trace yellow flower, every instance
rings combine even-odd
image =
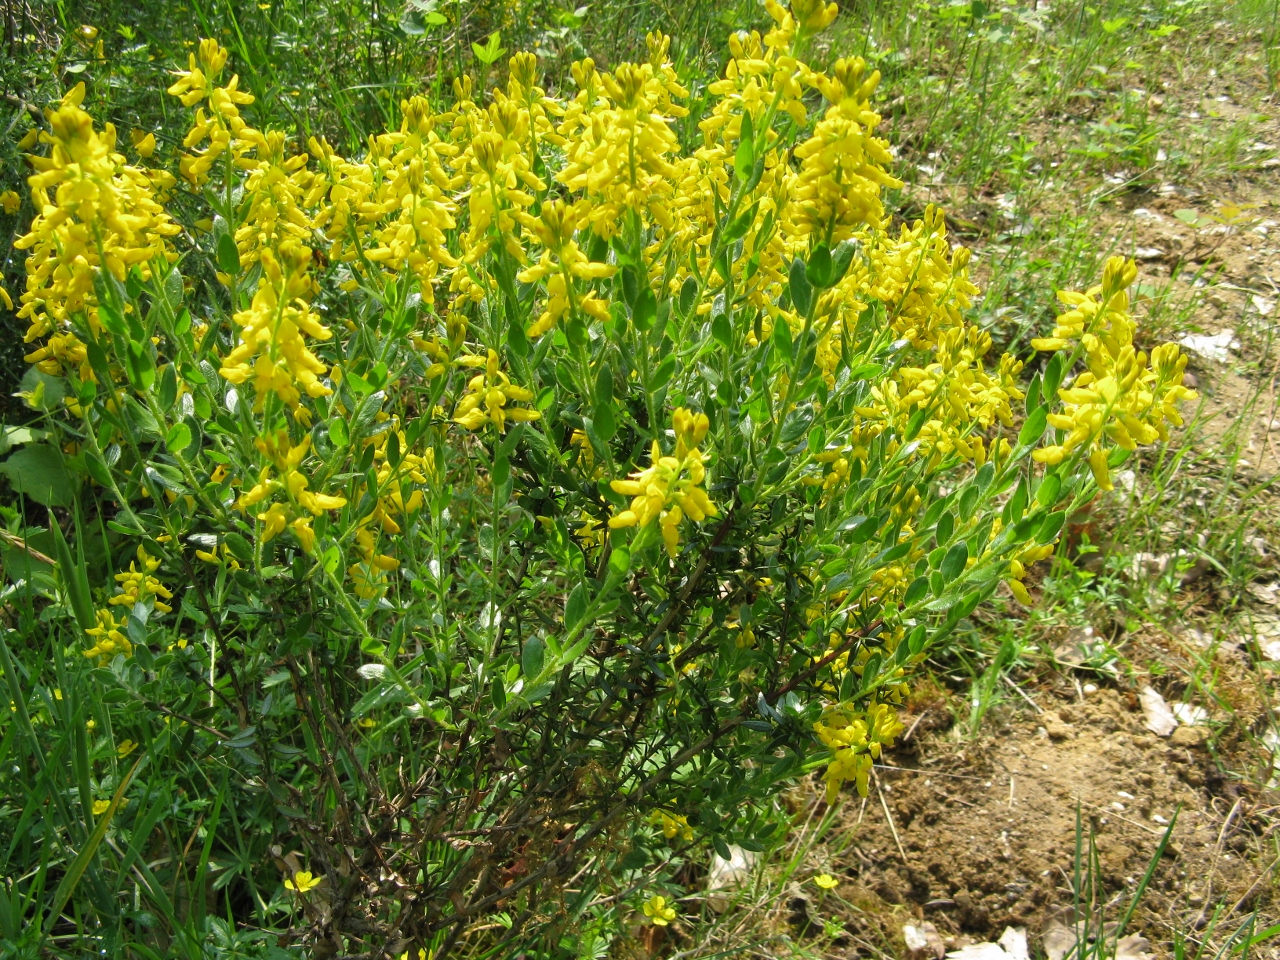
[[[867,796],[870,775],[874,760],[879,758],[883,746],[891,746],[896,737],[904,728],[892,706],[874,701],[863,710],[851,704],[840,704],[828,707],[813,728],[820,742],[833,751],[825,774],[828,803],[834,803],[843,782],[853,781],[861,797]]]
[[[95,817],[100,816],[110,808],[111,801],[103,799],[98,799],[93,801],[92,806],[92,812]]]
[[[136,152],[145,159],[153,156],[157,145],[154,134],[134,127],[130,132],[130,138]]]
[[[836,888],[839,884],[839,880],[829,874],[824,872],[814,877],[814,883],[820,888],[824,890],[830,890]]]
[[[303,894],[318,886],[324,880],[323,876],[313,876],[310,871],[297,871],[291,879],[285,879],[284,886],[291,891]]]
[[[455,409],[453,421],[470,430],[477,430],[491,423],[501,432],[505,429],[506,421],[526,422],[540,419],[540,411],[515,406],[507,407],[508,401],[529,402],[535,397],[532,391],[511,383],[507,375],[500,370],[498,354],[490,348],[487,358],[469,355],[457,360],[460,365],[474,367],[484,366],[484,371],[469,379],[466,393]]]
[[[679,837],[687,841],[692,840],[694,835],[691,826],[687,823],[687,815],[671,814],[665,811],[655,811],[650,820],[661,827],[665,838],[669,840]]]
[[[12,215],[16,213],[21,205],[21,198],[14,190],[7,190],[0,194],[0,208],[2,208],[5,214]]]
[[[661,895],[654,895],[644,903],[642,909],[645,916],[656,926],[667,926],[678,914],[674,908],[667,905],[667,899]]]
[[[331,395],[332,390],[318,379],[327,370],[307,346],[306,338],[325,341],[331,337],[331,331],[320,323],[303,298],[311,292],[313,282],[307,274],[313,251],[291,238],[282,242],[278,250],[264,249],[258,254],[263,274],[249,307],[234,314],[233,319],[239,329],[239,344],[225,356],[219,374],[236,385],[253,378],[255,390],[255,412],[261,412],[267,396],[274,394],[296,415],[302,393],[314,398]]]
[[[118,757],[123,759],[136,750],[138,745],[130,739],[126,739],[119,744],[116,749]]]
[[[609,520],[610,529],[617,529],[635,526],[644,527],[655,521],[659,523],[668,554],[674,559],[680,541],[679,524],[686,514],[694,523],[718,515],[718,510],[701,486],[705,477],[705,457],[697,448],[710,426],[705,413],[695,414],[684,408],[678,408],[673,416],[676,439],[675,456],[664,456],[656,439],[651,446],[651,467],[632,474],[630,479],[611,481],[614,492],[634,497],[629,508],[618,513]]]

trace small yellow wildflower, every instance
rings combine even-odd
[[[839,880],[829,874],[824,872],[814,877],[814,883],[820,888],[824,890],[830,890],[836,888],[839,884]]]
[[[118,745],[116,751],[119,758],[124,758],[136,750],[138,744],[130,739],[127,739]]]
[[[157,144],[154,134],[134,127],[130,132],[130,140],[136,152],[144,159],[149,159],[154,154]]]
[[[667,905],[667,899],[661,895],[654,895],[643,904],[643,913],[655,926],[665,926],[675,919],[677,914],[675,909]]]
[[[21,198],[14,190],[7,190],[0,194],[0,206],[6,214],[11,215],[17,212],[21,205]]]
[[[93,816],[100,816],[108,810],[111,804],[112,803],[108,800],[103,799],[93,800],[92,809]]]
[[[686,815],[672,814],[665,811],[655,811],[652,817],[652,822],[660,826],[666,839],[671,840],[679,837],[685,840],[692,840],[694,835],[692,828],[688,823]]]
[[[323,876],[315,876],[309,871],[297,871],[291,879],[285,879],[284,886],[291,891],[303,894],[318,886],[323,881]]]

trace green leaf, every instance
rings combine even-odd
[[[826,244],[819,244],[810,253],[805,272],[806,278],[813,287],[819,289],[824,289],[832,285],[834,281],[834,264],[830,250]]]
[[[732,330],[728,317],[723,313],[719,313],[712,319],[712,338],[727,349],[732,348],[733,343]]]
[[[98,626],[91,598],[91,590],[86,571],[82,563],[77,563],[73,557],[59,525],[51,514],[49,519],[54,541],[59,575],[78,623],[84,631]]]
[[[105,489],[109,490],[115,485],[108,468],[102,459],[91,451],[85,451],[84,460],[86,469],[92,479]]]
[[[1048,474],[1043,478],[1036,491],[1036,500],[1040,505],[1048,507],[1053,506],[1057,501],[1061,485],[1061,478],[1055,474]]]
[[[610,570],[615,576],[622,577],[626,575],[630,570],[631,564],[631,555],[630,551],[627,547],[620,545],[615,545],[611,551],[609,561]]]
[[[124,795],[145,755],[138,758],[128,772],[123,776],[107,809],[97,823],[93,831],[63,876],[54,894],[46,928],[51,929],[57,921],[64,907],[80,881],[100,845],[113,818],[124,799]],[[88,806],[88,798],[84,801]]]
[[[793,355],[793,344],[790,327],[784,316],[779,315],[774,322],[771,338],[771,342],[775,351],[784,362],[790,362]]]
[[[126,371],[131,385],[140,392],[145,392],[155,383],[155,370],[154,363],[151,353],[151,345],[149,341],[129,340],[126,345],[125,358]]]
[[[501,677],[495,673],[491,679],[491,685],[490,689],[491,701],[496,709],[501,710],[505,707],[507,702],[506,693]]]
[[[597,402],[592,419],[595,430],[601,441],[607,443],[616,435],[617,427],[612,400],[603,403]]]
[[[524,676],[531,679],[540,675],[543,669],[545,648],[542,639],[534,634],[525,641],[521,655],[521,666]]]
[[[964,572],[969,556],[967,543],[961,539],[951,547],[944,556],[938,570],[948,583],[954,580]]]
[[[740,125],[740,139],[735,154],[734,169],[737,180],[741,182],[747,181],[751,175],[755,164],[754,134],[751,113],[744,111]]]
[[[924,577],[918,577],[910,584],[904,596],[904,602],[909,607],[924,597],[929,588],[928,578]]]
[[[112,334],[124,338],[128,336],[128,330],[122,312],[114,305],[109,302],[100,302],[98,309],[98,315],[101,325]]]
[[[1036,534],[1036,541],[1040,544],[1046,544],[1052,541],[1060,532],[1065,522],[1066,516],[1065,511],[1055,511],[1044,518],[1044,520]]]
[[[681,316],[685,317],[689,316],[695,305],[698,291],[698,281],[692,276],[688,276],[682,285],[679,296],[679,307]]]
[[[945,545],[950,539],[954,529],[954,516],[950,511],[946,511],[938,519],[935,535],[938,545]]]
[[[224,536],[225,543],[235,557],[242,562],[252,562],[253,556],[252,548],[248,541],[241,535],[235,532],[229,532]]]
[[[564,622],[566,627],[571,630],[582,620],[586,613],[588,601],[586,584],[580,581],[567,598]]]
[[[328,436],[330,441],[334,446],[339,448],[347,446],[349,442],[349,431],[347,423],[343,418],[339,417],[330,421],[328,427]]]
[[[833,270],[830,285],[834,286],[846,275],[857,249],[857,244],[851,240],[847,240],[840,243],[832,253]]]
[[[473,42],[470,46],[476,59],[487,66],[494,64],[507,50],[500,46],[500,39],[499,32],[495,31],[488,38],[483,46]]]
[[[637,294],[632,314],[632,321],[638,330],[645,331],[651,327],[657,315],[657,302],[656,297],[650,288],[645,287]]]
[[[24,495],[45,506],[68,506],[73,502],[74,490],[72,479],[65,467],[61,451],[52,445],[40,443],[26,445],[0,464],[0,470],[5,473],[14,492]]]
[[[177,397],[178,385],[176,370],[174,364],[167,364],[160,379],[160,386],[158,399],[162,411],[170,411]]]
[[[165,439],[166,447],[170,453],[177,454],[191,444],[193,438],[191,429],[185,421],[178,421],[168,432]]]
[[[1020,431],[1018,439],[1019,445],[1025,447],[1035,444],[1044,433],[1047,426],[1047,407],[1039,406],[1029,414]]]
[[[797,257],[792,263],[789,274],[789,288],[791,299],[797,313],[802,316],[808,316],[813,302],[813,290],[806,275],[806,264]]]
[[[745,236],[755,219],[759,204],[753,204],[750,208],[742,213],[730,224],[726,228],[724,234],[724,240],[729,243],[733,243]]]
[[[233,276],[238,274],[241,267],[240,256],[233,237],[230,232],[223,232],[218,235],[217,246],[217,260],[220,271]]]

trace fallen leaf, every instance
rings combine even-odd
[[[1240,344],[1231,331],[1224,331],[1214,335],[1189,334],[1179,340],[1180,345],[1204,359],[1224,363],[1229,360],[1231,351],[1239,349]]]
[[[1009,927],[1005,929],[998,943],[986,942],[968,945],[946,955],[949,960],[1028,960],[1029,954],[1025,929]]]
[[[1177,722],[1186,725],[1194,725],[1206,723],[1208,719],[1208,713],[1204,708],[1197,705],[1182,703],[1175,703],[1172,708],[1172,712]]]
[[[726,859],[717,854],[713,854],[708,872],[707,887],[707,903],[716,913],[722,913],[729,907],[737,890],[750,880],[758,863],[758,855],[735,845],[729,845],[730,858]]]
[[[1143,688],[1139,695],[1139,699],[1144,713],[1146,727],[1159,736],[1168,738],[1179,723],[1163,697],[1151,687],[1147,686]]]
[[[1120,939],[1116,945],[1115,960],[1153,960],[1150,950],[1150,943],[1146,938],[1138,934],[1132,934]]]

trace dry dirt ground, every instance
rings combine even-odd
[[[844,850],[825,867],[841,880],[835,897],[799,898],[806,920],[838,916],[850,935],[845,956],[874,951],[902,956],[902,926],[932,921],[951,950],[976,941],[997,939],[1006,926],[1025,927],[1034,935],[1075,901],[1080,872],[1088,873],[1091,841],[1096,852],[1096,880],[1106,919],[1117,920],[1156,853],[1168,823],[1176,819],[1172,835],[1131,925],[1158,946],[1203,923],[1221,905],[1234,926],[1256,909],[1261,929],[1280,920],[1275,834],[1280,822],[1280,793],[1223,773],[1222,766],[1237,763],[1257,774],[1258,755],[1238,737],[1209,744],[1216,725],[1182,725],[1167,739],[1147,730],[1137,696],[1130,690],[1055,673],[1025,688],[1032,705],[988,717],[981,739],[962,743],[946,728],[919,734],[920,728],[949,725],[943,706],[926,706],[916,714],[917,730],[877,771],[877,782],[866,801],[849,800],[826,846]],[[1235,674],[1249,670],[1246,651],[1232,648],[1219,653],[1225,671]]]

